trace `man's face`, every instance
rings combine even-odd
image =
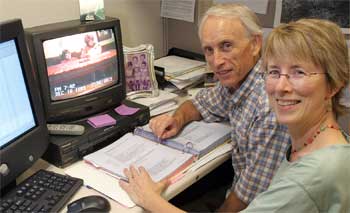
[[[201,42],[202,48],[209,66],[224,87],[225,86],[231,88],[238,88],[250,70],[254,66],[261,47],[261,43],[257,36],[248,36],[245,28],[238,18],[213,16],[209,16],[203,25],[201,32]]]

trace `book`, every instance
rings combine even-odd
[[[83,157],[84,161],[117,177],[123,179],[127,178],[123,173],[123,169],[133,165],[137,167],[142,166],[147,170],[154,181],[159,181],[165,178],[170,177],[189,165],[195,160],[201,157],[219,145],[230,139],[230,126],[218,123],[207,123],[203,121],[194,121],[189,124],[175,137],[165,140],[160,140],[155,136],[147,125],[135,128],[134,133],[127,133],[119,139],[104,148]]]
[[[90,164],[84,162],[84,161],[80,161],[65,168],[65,173],[73,177],[78,177],[84,180],[84,184],[102,193],[107,196],[116,201],[125,207],[130,208],[137,206],[131,199],[125,191],[119,186],[118,179],[113,175],[109,173],[104,170],[99,169]],[[224,143],[213,150],[204,156],[175,175],[170,178],[171,184],[175,184],[176,182],[181,180],[187,173],[190,177],[198,170],[214,161],[219,158],[225,155],[231,155],[229,154],[232,149],[232,145],[229,143]]]

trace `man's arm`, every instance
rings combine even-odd
[[[246,208],[247,206],[247,204],[243,202],[243,201],[239,199],[235,193],[235,192],[232,191],[221,206],[217,211],[218,212],[238,212]]]
[[[182,104],[181,105],[176,111],[173,116],[177,121],[181,127],[185,126],[187,124],[192,121],[197,121],[202,119],[202,117],[200,113],[193,104],[192,101],[187,100]]]
[[[202,119],[201,115],[191,101],[187,100],[182,104],[181,105],[172,116],[167,114],[156,117],[150,120],[149,125],[152,130],[159,138],[164,139],[174,136],[189,122]]]

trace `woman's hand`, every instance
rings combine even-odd
[[[122,180],[119,181],[119,185],[127,192],[130,197],[136,204],[145,208],[151,211],[152,207],[156,205],[157,200],[162,199],[161,194],[166,188],[168,185],[168,180],[166,179],[156,183],[152,180],[150,176],[147,172],[144,167],[135,168],[135,167],[131,165],[129,169],[124,169],[124,173],[130,182],[126,182]]]

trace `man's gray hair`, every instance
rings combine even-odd
[[[223,4],[217,4],[208,9],[202,18],[199,27],[198,33],[200,38],[201,38],[201,32],[203,25],[208,17],[211,16],[227,17],[238,18],[240,19],[248,34],[248,36],[257,35],[262,35],[262,32],[260,23],[255,13],[246,6],[241,4],[231,3],[225,3]]]

